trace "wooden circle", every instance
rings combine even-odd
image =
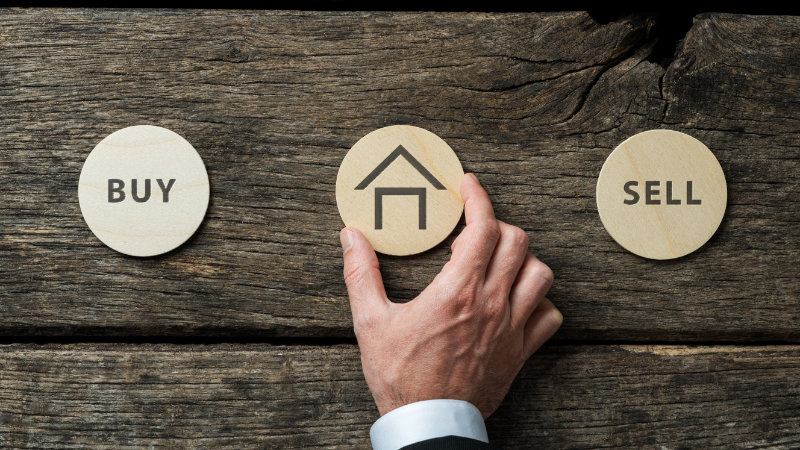
[[[460,194],[460,181],[464,174],[461,164],[452,149],[441,138],[426,130],[414,126],[396,125],[375,130],[358,141],[346,155],[339,169],[336,187],[337,206],[345,225],[357,228],[364,234],[378,252],[393,255],[409,255],[426,251],[444,240],[452,231],[461,217],[463,204]]]
[[[83,165],[78,186],[80,208],[86,223],[98,239],[116,251],[129,255],[143,257],[165,253],[181,245],[197,230],[205,215],[209,199],[209,181],[203,161],[192,145],[176,133],[161,127],[142,125],[125,128],[113,133],[101,141],[91,152]]]
[[[727,194],[725,176],[719,163],[710,150],[698,140],[686,134],[670,130],[650,130],[631,137],[619,145],[609,156],[603,166],[597,183],[596,196],[598,211],[603,224],[608,232],[621,246],[642,257],[661,260],[681,257],[698,249],[711,238],[721,223],[726,208]]]

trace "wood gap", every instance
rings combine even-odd
[[[341,345],[357,345],[356,338],[292,337],[190,337],[130,336],[111,336],[107,337],[87,336],[48,337],[34,336],[9,336],[0,338],[0,346],[11,345],[62,345],[85,344],[116,344],[125,345],[148,344],[183,345],[193,345],[256,344],[274,346],[294,346],[327,347]],[[629,340],[595,340],[591,341],[575,340],[557,340],[546,343],[545,347],[604,346],[668,346],[695,347],[718,346],[748,347],[783,346],[795,346],[799,344],[793,342],[776,340],[752,341],[713,340],[703,341],[663,341]]]
[[[108,0],[13,0],[3,3],[7,7],[82,7],[105,8],[173,8],[218,10],[222,9],[327,11],[425,11],[448,12],[546,12],[587,11],[601,23],[607,23],[633,13],[650,13],[664,15],[667,21],[672,20],[668,16],[672,16],[681,20],[706,12],[716,12],[742,14],[793,15],[797,13],[790,3],[778,5],[748,3],[738,5],[727,2],[700,0],[693,2],[691,6],[664,5],[659,9],[643,8],[641,3],[616,3],[612,5],[604,3],[602,8],[598,8],[598,3],[586,0],[576,0],[528,2],[520,2],[516,0],[503,0],[491,2],[464,1],[389,0],[378,3],[368,0],[281,0],[268,2],[266,6],[255,6],[252,1],[237,0],[209,5],[198,6],[184,1],[168,0],[157,2],[122,0],[113,2]]]

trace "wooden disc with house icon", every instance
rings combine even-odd
[[[425,251],[437,245],[450,234],[458,222],[463,211],[463,202],[459,192],[463,169],[456,155],[446,142],[431,132],[414,126],[398,125],[378,129],[361,138],[345,156],[338,173],[336,188],[337,205],[345,225],[357,228],[364,234],[378,252],[393,255],[410,255]]]

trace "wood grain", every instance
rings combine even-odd
[[[0,348],[0,447],[78,447],[109,448],[162,446],[172,448],[222,447],[231,448],[368,448],[368,430],[378,415],[361,374],[358,352],[353,346],[310,347],[306,346],[224,345],[202,346],[81,344],[73,345],[9,345]],[[597,448],[611,446],[636,448],[664,446],[668,448],[788,448],[800,445],[800,346],[756,347],[613,346],[552,346],[538,353],[524,368],[498,412],[487,421],[491,441],[507,448]]]
[[[352,336],[350,317],[341,271],[337,234],[342,224],[335,207],[335,173],[347,150],[365,133],[388,124],[408,123],[431,130],[444,139],[490,191],[499,218],[528,230],[533,250],[557,275],[550,297],[564,313],[566,323],[558,339],[677,341],[800,341],[800,223],[797,212],[800,205],[800,72],[799,17],[699,16],[675,60],[666,69],[647,60],[655,39],[651,21],[632,18],[601,25],[584,13],[521,14],[190,11],[5,10],[0,16],[0,125],[0,335],[104,336]],[[75,187],[82,162],[99,139],[122,127],[141,123],[165,126],[190,140],[206,162],[213,193],[205,222],[188,244],[162,257],[140,260],[120,256],[96,240],[81,219]],[[602,162],[616,145],[637,132],[661,126],[684,131],[704,142],[717,156],[728,178],[729,205],[719,232],[703,249],[677,261],[646,261],[620,248],[604,230],[595,209],[594,188]],[[409,258],[380,258],[391,298],[404,301],[412,298],[434,277],[447,258],[451,237],[432,251]]]

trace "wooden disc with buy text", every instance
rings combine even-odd
[[[446,142],[431,132],[414,126],[398,125],[378,129],[361,138],[345,156],[338,173],[336,187],[337,207],[346,226],[355,227],[365,235],[377,252],[393,255],[410,255],[428,250],[446,238],[457,224],[463,211],[463,203],[459,192],[463,169],[456,155]]]
[[[78,185],[80,208],[86,223],[98,239],[116,251],[133,256],[151,256],[165,253],[179,246],[194,234],[204,218],[209,200],[209,181],[203,161],[192,145],[179,135],[167,129],[155,126],[141,125],[122,129],[113,133],[101,141],[88,156],[83,166]]]
[[[598,210],[603,224],[609,233],[621,246],[642,257],[661,260],[681,257],[698,249],[710,239],[720,225],[726,208],[727,192],[725,177],[719,162],[705,144],[686,134],[669,130],[650,130],[636,135],[621,143],[609,156],[603,166],[597,184],[596,198]]]

